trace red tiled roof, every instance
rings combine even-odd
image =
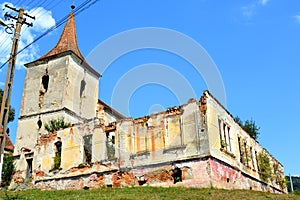
[[[11,141],[8,135],[6,134],[5,146],[5,150],[12,151],[14,150],[14,146]]]
[[[83,62],[85,60],[80,51],[78,47],[76,33],[76,29],[74,15],[73,11],[72,11],[69,16],[62,33],[58,42],[55,47],[51,49],[51,50],[37,60],[42,60],[51,56],[54,56],[64,52],[70,51],[74,52]]]

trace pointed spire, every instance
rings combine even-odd
[[[83,61],[85,60],[80,51],[78,47],[76,33],[76,29],[74,17],[74,13],[75,12],[71,11],[62,33],[59,40],[54,48],[53,48],[48,52],[37,60],[42,60],[48,57],[57,55],[64,52],[71,51],[74,53]]]

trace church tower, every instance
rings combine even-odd
[[[19,155],[24,149],[28,152],[32,153],[40,134],[47,133],[44,128],[44,124],[49,122],[50,120],[64,118],[64,121],[72,124],[82,122],[96,117],[96,110],[98,98],[98,82],[100,75],[86,62],[79,49],[77,42],[74,15],[73,10],[69,16],[59,40],[55,46],[47,53],[38,59],[25,65],[27,68],[24,86],[16,139],[16,143],[14,155]]]

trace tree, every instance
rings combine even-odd
[[[9,184],[11,180],[11,177],[14,170],[13,160],[14,160],[12,153],[7,153],[9,154],[4,154],[2,170],[2,183],[0,184],[4,184],[4,186],[10,185]],[[9,110],[8,119],[8,123],[14,120],[15,114],[15,110],[10,105]],[[2,100],[4,91],[0,88],[0,108],[2,104]],[[8,130],[7,133],[8,135]]]
[[[14,120],[15,114],[15,109],[10,106],[9,111],[8,119],[8,123]],[[1,107],[3,95],[4,91],[0,88],[0,107]]]
[[[234,118],[235,122],[239,124],[249,135],[255,139],[257,139],[259,134],[259,129],[261,128],[257,126],[254,120],[250,119],[252,120],[246,120],[244,123],[238,116]]]
[[[257,139],[259,134],[259,129],[261,128],[257,127],[257,126],[255,122],[255,120],[254,122],[251,118],[251,120],[246,120],[244,124],[243,129],[248,133],[255,139]]]
[[[5,186],[8,186],[10,183],[12,175],[14,170],[14,166],[13,164],[14,158],[12,154],[13,153],[7,153],[9,154],[4,154],[3,166],[2,175],[2,182],[3,180],[2,184]]]

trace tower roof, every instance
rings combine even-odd
[[[76,29],[74,17],[74,13],[75,12],[71,11],[62,33],[59,40],[55,46],[51,50],[37,60],[42,60],[48,57],[54,56],[64,52],[71,51],[77,55],[80,59],[84,61],[85,60],[80,51],[78,47],[76,33]]]
[[[68,54],[74,55],[79,59],[82,65],[89,70],[99,78],[101,75],[90,66],[86,61],[80,51],[78,47],[76,32],[76,28],[75,24],[74,13],[72,10],[71,12],[68,17],[68,18],[58,42],[57,43],[53,48],[44,55],[32,62],[25,64],[26,67],[29,67],[34,66],[41,63],[48,62],[49,60],[64,56],[65,55],[70,55]]]

